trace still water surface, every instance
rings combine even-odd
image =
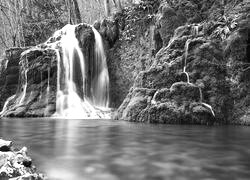
[[[2,119],[0,122],[0,137],[14,141],[17,147],[27,146],[29,150],[29,154],[33,158],[34,164],[52,180],[166,180],[207,180],[220,179],[224,180],[245,179],[250,179],[250,127],[236,126],[221,126],[217,127],[201,126],[156,125],[142,124],[137,124],[118,121],[106,120],[73,120],[51,119]]]

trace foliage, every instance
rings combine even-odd
[[[125,23],[125,28],[123,32],[123,34],[121,38],[126,41],[131,41],[135,39],[136,37],[140,37],[141,36],[143,32],[145,32],[149,25],[153,23],[155,18],[154,14],[159,5],[159,1],[149,0],[145,0],[143,1],[142,1],[138,4],[132,5],[134,6],[124,8],[123,13],[126,16],[124,17]]]
[[[28,46],[35,45],[44,41],[57,29],[61,28],[63,25],[67,23],[66,8],[63,0],[59,1],[54,0],[50,1],[44,0],[34,0],[32,3],[33,10],[27,14],[26,15],[25,20],[23,24],[24,29],[23,30],[25,41],[25,46]]]

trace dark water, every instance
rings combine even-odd
[[[167,179],[172,180],[197,180],[202,179],[206,180],[219,179],[225,180],[244,179],[250,179],[250,127],[242,127],[224,126],[218,127],[196,126],[151,125],[145,124],[135,124],[117,121],[103,120],[81,120],[15,119],[0,120],[0,137],[12,140],[20,147],[24,145],[28,147],[30,154],[38,168],[43,172],[49,176],[49,179],[82,180],[159,180]]]

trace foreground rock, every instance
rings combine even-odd
[[[12,178],[10,179],[21,180],[26,180],[30,179],[35,180],[44,180],[45,178],[43,174],[38,173],[34,165],[32,165],[32,161],[30,157],[27,154],[27,149],[28,148],[24,147],[20,150],[17,150],[12,147],[12,142],[10,141],[6,141],[2,139],[0,139],[0,179],[6,180]]]

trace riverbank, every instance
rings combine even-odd
[[[18,180],[25,180],[29,179],[38,180],[46,180],[45,176],[37,171],[35,166],[32,163],[32,159],[28,156],[27,152],[27,148],[25,147],[19,150],[12,146],[14,142],[1,139],[0,140],[0,179],[3,180],[13,179]]]

